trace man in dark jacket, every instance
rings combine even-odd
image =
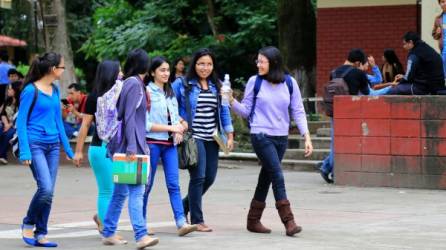
[[[444,74],[443,69],[443,64],[441,56],[431,47],[423,41],[420,38],[415,32],[407,32],[403,38],[403,48],[409,51],[407,65],[407,70],[405,75],[397,75],[396,78],[401,82],[389,91],[389,94],[400,95],[420,95],[437,94],[445,90]]]

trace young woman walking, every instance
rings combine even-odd
[[[196,141],[198,149],[198,166],[189,170],[190,178],[188,194],[183,200],[183,204],[186,216],[191,211],[191,223],[198,225],[198,231],[211,233],[212,229],[204,223],[202,207],[202,197],[213,183],[217,175],[219,146],[213,138],[213,134],[215,130],[226,133],[227,139],[227,146],[230,151],[233,147],[233,128],[229,108],[228,106],[222,106],[220,101],[219,90],[221,85],[216,73],[215,67],[216,63],[214,54],[208,49],[199,49],[193,56],[185,79],[186,87],[183,84],[183,79],[177,79],[172,85],[179,104],[179,108],[180,116],[187,122],[189,118],[192,122],[192,134]],[[186,94],[188,94],[191,108],[191,117],[188,117],[186,110]]]
[[[65,133],[62,121],[59,90],[57,86],[53,85],[54,81],[60,78],[65,69],[63,57],[59,54],[50,52],[38,57],[33,61],[29,71],[24,81],[25,85],[21,94],[20,101],[19,111],[17,119],[17,127],[20,151],[20,161],[25,165],[30,166],[34,178],[37,184],[37,192],[35,193],[30,205],[26,216],[23,220],[22,229],[22,237],[25,243],[32,246],[49,247],[57,247],[57,244],[49,241],[46,237],[48,230],[47,225],[52,203],[55,183],[59,164],[60,144],[62,142],[66,153],[69,158],[73,158],[73,153]]]
[[[149,154],[147,145],[145,141],[145,128],[147,108],[147,100],[143,80],[148,70],[149,64],[149,58],[146,52],[141,49],[136,49],[129,52],[124,67],[124,83],[119,98],[117,107],[118,111],[118,117],[122,122],[121,129],[122,133],[122,142],[116,142],[113,138],[107,146],[109,155],[116,153],[125,153],[128,160],[134,160],[137,154]],[[142,249],[158,244],[158,238],[152,238],[147,235],[146,221],[142,213],[143,205],[144,184],[115,184],[113,193],[104,221],[104,227],[102,232],[104,245],[114,245],[125,244],[128,242],[115,235],[119,219],[125,201],[128,196],[129,214],[136,240],[137,249]]]
[[[98,65],[94,82],[92,93],[88,95],[86,102],[86,111],[83,115],[82,119],[82,123],[77,140],[74,162],[76,166],[80,166],[83,160],[83,149],[86,137],[91,125],[95,120],[95,116],[97,104],[97,99],[113,87],[117,79],[121,77],[119,61],[105,60]],[[96,129],[95,129],[92,140],[88,150],[88,158],[96,179],[98,189],[97,206],[97,213],[93,218],[98,227],[99,231],[102,231],[103,223],[113,192],[114,185],[112,177],[112,162],[110,158],[106,157],[106,143],[101,141],[99,137]]]
[[[169,69],[169,65],[164,57],[155,57],[152,61],[149,71],[149,83],[147,87],[147,93],[150,97],[150,109],[147,114],[146,131],[146,138],[150,151],[150,163],[151,167],[150,180],[144,195],[144,206],[143,213],[146,215],[147,200],[152,188],[159,160],[161,157],[162,161],[166,184],[179,236],[183,236],[189,233],[197,230],[197,226],[186,223],[186,219],[182,202],[179,181],[178,153],[176,145],[183,140],[183,133],[187,127],[187,123],[178,115],[178,104],[168,79],[170,74]]]
[[[286,229],[286,235],[292,236],[303,229],[296,225],[286,193],[285,185],[281,162],[288,145],[290,114],[296,123],[301,134],[305,139],[305,157],[311,156],[313,150],[302,100],[298,85],[295,79],[285,74],[280,51],[274,47],[266,47],[259,50],[256,62],[259,74],[250,78],[245,89],[244,98],[240,103],[231,96],[230,100],[233,111],[249,120],[252,146],[262,164],[256,189],[248,212],[247,225],[248,231],[259,233],[270,233],[271,230],[263,226],[260,221],[264,209],[266,205],[265,202],[271,183],[279,215]],[[258,77],[260,81],[260,87],[255,98],[254,91]]]

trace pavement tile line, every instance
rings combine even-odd
[[[84,221],[80,222],[75,222],[63,224],[57,224],[52,226],[48,228],[50,238],[74,238],[92,236],[97,236],[99,235],[97,230],[86,229],[81,227],[91,226],[95,226],[95,223],[90,221]],[[6,230],[0,231],[0,239],[21,239],[21,229],[14,229],[12,230]],[[175,226],[175,223],[171,221],[166,221],[164,222],[159,222],[147,223],[147,228],[158,228],[171,226]],[[125,220],[120,220],[120,223],[118,227],[118,231],[132,231],[132,226],[128,224],[131,222],[127,219]],[[84,229],[80,231],[63,233],[56,234],[50,233],[56,231],[64,230],[66,229]]]

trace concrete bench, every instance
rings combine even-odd
[[[335,98],[334,111],[335,183],[342,185],[388,187],[446,189],[446,96],[384,96],[376,97],[340,96]]]

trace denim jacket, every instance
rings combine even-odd
[[[173,125],[179,124],[178,104],[175,97],[166,97],[164,91],[151,81],[146,89],[150,96],[150,110],[148,110],[146,118],[146,138],[150,138],[160,140],[168,140],[169,137],[168,132],[151,132],[152,124],[159,124],[168,125],[168,113],[170,116],[172,126]]]
[[[181,117],[189,123],[186,110],[185,100],[185,91],[181,78],[177,78],[172,84],[172,87],[176,96],[179,106],[179,113]],[[219,131],[222,132],[230,133],[234,131],[229,107],[219,104],[217,109],[218,115],[219,128],[221,128],[225,131]],[[196,109],[199,93],[200,95],[201,88],[196,79],[192,79],[187,83],[191,87],[189,99],[190,99],[192,121],[195,116]],[[217,95],[217,89],[215,84],[209,81],[209,88],[213,94]],[[190,123],[189,126],[193,126]]]

